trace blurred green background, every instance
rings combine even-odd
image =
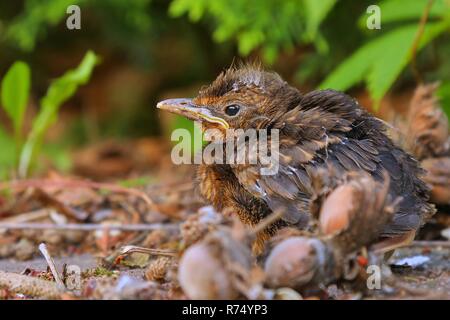
[[[124,141],[162,135],[166,141],[171,128],[180,126],[192,128],[192,124],[179,119],[165,118],[154,109],[157,101],[169,97],[193,96],[201,86],[210,82],[234,60],[262,61],[265,66],[278,72],[289,82],[304,91],[320,88],[332,88],[348,92],[358,98],[362,105],[383,118],[388,118],[391,113],[404,111],[417,80],[410,63],[415,59],[416,71],[424,81],[442,81],[439,93],[444,109],[450,114],[450,0],[386,0],[382,1],[292,0],[166,0],[22,0],[24,1],[0,1],[0,79],[2,83],[0,121],[0,179],[23,177],[53,168],[64,172],[73,167],[73,152],[112,138]],[[66,27],[67,7],[74,4],[81,8],[81,30],[70,30]],[[366,9],[373,4],[379,5],[381,15],[381,29],[368,29],[366,23],[372,13]],[[426,15],[427,20],[421,33],[419,22]]]

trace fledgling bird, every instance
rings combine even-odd
[[[384,172],[389,174],[390,182],[389,193],[393,198],[402,197],[391,222],[386,225],[380,234],[380,238],[387,238],[391,249],[393,241],[400,246],[413,239],[416,231],[434,211],[434,207],[428,203],[429,191],[426,185],[419,177],[422,173],[417,161],[391,141],[385,133],[384,123],[361,108],[356,101],[344,93],[332,90],[319,90],[304,94],[284,81],[278,74],[265,71],[256,66],[247,65],[239,67],[233,67],[220,74],[212,84],[200,90],[198,96],[192,99],[170,99],[159,102],[157,107],[202,123],[203,129],[214,128],[224,132],[228,129],[279,129],[279,171],[273,175],[261,175],[262,163],[250,164],[201,164],[197,172],[201,194],[219,211],[230,207],[245,224],[255,225],[265,217],[282,209],[282,219],[268,228],[259,238],[259,245],[279,228],[283,226],[293,225],[299,228],[306,228],[310,215],[310,201],[313,194],[312,178],[317,169],[331,166],[340,174],[350,171],[362,170],[370,174],[375,180],[382,181]]]

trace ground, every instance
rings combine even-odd
[[[450,244],[443,242],[437,242],[433,244],[426,242],[415,242],[411,247],[398,249],[388,261],[394,279],[382,284],[382,290],[375,290],[371,291],[363,297],[359,293],[347,294],[332,286],[327,289],[334,293],[336,299],[357,299],[361,298],[370,299],[450,299]],[[47,264],[44,258],[36,258],[28,261],[18,261],[7,259],[0,260],[0,270],[9,272],[20,273],[27,269],[46,271]],[[64,264],[80,266],[82,272],[98,268],[100,259],[89,254],[67,257],[54,258],[58,270],[62,270]],[[137,280],[143,279],[146,268],[122,269],[117,274],[118,278],[123,275],[127,275]]]

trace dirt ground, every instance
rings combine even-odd
[[[411,290],[407,290],[411,298],[446,299],[450,299],[450,247],[448,243],[443,243],[442,245],[424,246],[418,245],[396,251],[389,261],[390,266],[393,273],[398,280],[400,285],[405,284]],[[387,294],[386,298],[390,297]]]
[[[18,261],[11,259],[4,259],[0,260],[0,270],[9,272],[20,273],[27,269],[31,269],[41,271],[45,271],[47,267],[47,264],[44,258],[37,258],[27,261]],[[93,269],[99,266],[98,258],[92,255],[88,254],[82,254],[69,257],[63,257],[53,258],[56,266],[60,272],[63,268],[63,264],[70,265],[74,265],[78,266],[81,270],[83,272]],[[121,270],[119,274],[126,274],[132,277],[138,278],[142,278],[144,274],[145,268],[135,268],[137,269]]]
[[[438,242],[431,246],[422,242],[416,242],[410,247],[397,250],[387,263],[389,266],[393,276],[391,280],[387,283],[383,283],[383,279],[381,280],[382,290],[371,290],[364,298],[371,299],[450,299],[450,244],[443,242]],[[21,273],[28,268],[40,271],[45,271],[47,267],[46,261],[42,258],[37,258],[27,261],[19,261],[4,259],[0,261],[0,270],[17,273]],[[82,272],[96,268],[99,264],[99,260],[95,257],[89,254],[84,254],[68,257],[64,257],[54,258],[58,270],[62,270],[64,264],[79,266]],[[127,275],[133,278],[142,279],[144,275],[145,268],[136,268],[134,269],[122,269],[119,271],[120,275]],[[363,298],[356,295],[350,298],[357,299]],[[349,298],[347,294],[345,298]]]

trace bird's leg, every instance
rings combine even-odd
[[[274,234],[277,228],[278,222],[273,222],[266,225],[262,228],[260,224],[266,218],[272,214],[272,213],[265,203],[255,198],[243,189],[238,189],[239,193],[234,195],[233,201],[230,202],[227,208],[237,215],[242,222],[251,227],[259,230],[253,234],[255,237],[252,246],[252,251],[255,256],[262,254],[264,250],[266,241]]]
[[[238,180],[231,170],[229,166],[225,165],[201,165],[198,172],[201,193],[213,206],[216,210],[222,212],[226,209],[236,214],[245,225],[251,226],[255,226],[263,219],[272,213],[264,202],[254,197],[240,185]],[[257,233],[253,248],[253,252],[257,254],[261,253],[264,247],[264,243],[275,232],[276,226],[272,225]]]
[[[376,254],[386,254],[392,252],[396,249],[410,245],[414,239],[415,235],[415,230],[412,230],[400,236],[395,237],[386,239],[373,245],[370,249]]]

